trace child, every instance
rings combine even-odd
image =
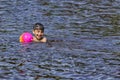
[[[44,26],[40,23],[36,23],[33,27],[33,31],[34,37],[33,38],[33,42],[47,42],[47,38],[45,37],[44,36]]]

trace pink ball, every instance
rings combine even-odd
[[[33,38],[32,34],[28,32],[24,32],[20,37],[20,42],[32,42]]]

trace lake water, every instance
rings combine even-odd
[[[120,80],[120,0],[0,0],[0,80]],[[19,37],[23,32],[27,31],[32,33],[32,26],[37,22],[42,23],[45,27],[45,35],[48,39],[49,43],[35,43],[23,44],[19,43]]]

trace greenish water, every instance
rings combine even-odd
[[[1,0],[0,3],[0,61],[0,80],[119,80],[120,78],[120,20],[120,0]],[[32,25],[37,22],[41,22],[45,27],[45,35],[48,39],[49,43],[37,43],[23,44],[19,43],[19,38],[20,34],[26,31],[32,32]]]

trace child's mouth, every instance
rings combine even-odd
[[[36,37],[39,41],[40,40],[42,36],[41,35],[37,35]]]

